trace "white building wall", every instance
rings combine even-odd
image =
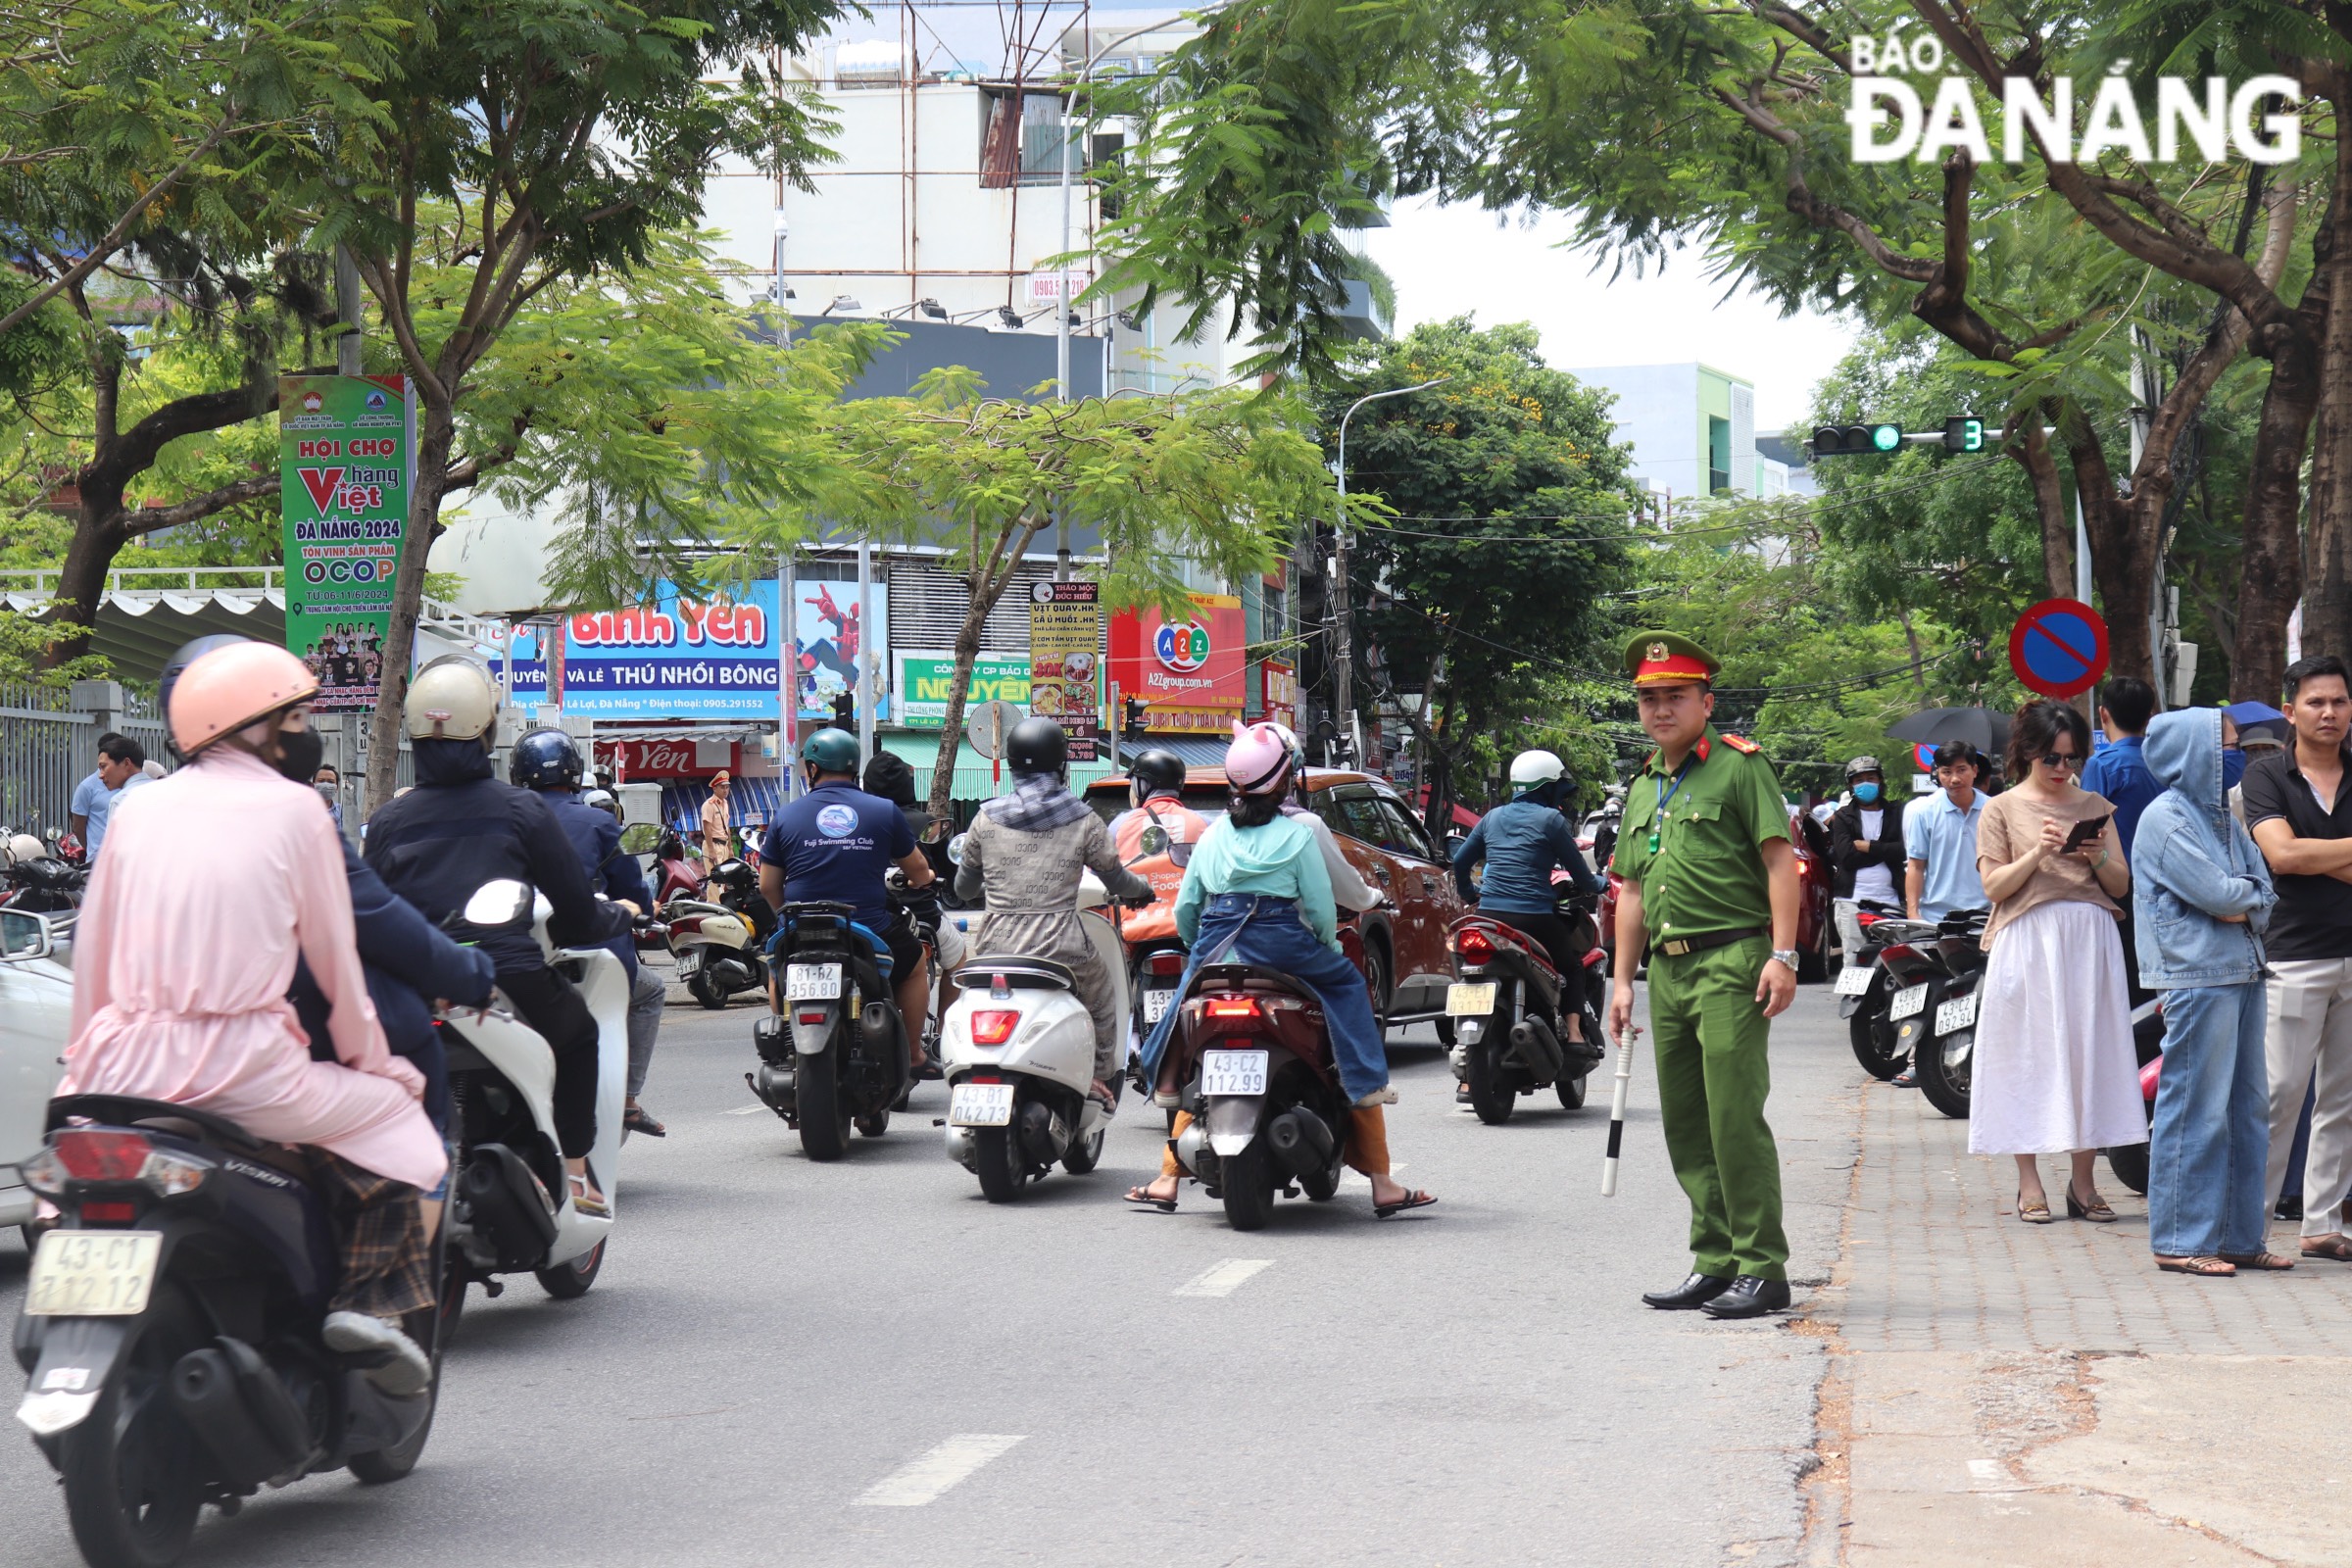
[[[1698,365],[1690,364],[1574,368],[1568,372],[1587,385],[1602,388],[1617,395],[1611,411],[1617,440],[1633,445],[1633,474],[1654,491],[1664,491],[1679,499],[1706,494],[1705,453],[1698,434]]]

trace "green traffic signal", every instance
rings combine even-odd
[[[1944,423],[1943,443],[1948,450],[1956,452],[1977,452],[1984,449],[1985,432],[1983,419],[1972,416],[1948,416]]]
[[[1898,425],[1881,422],[1870,427],[1870,439],[1872,447],[1878,452],[1885,453],[1896,450],[1902,443],[1902,433]]]
[[[1812,456],[1818,460],[1832,457],[1883,455],[1896,451],[1903,444],[1903,433],[1899,424],[1883,422],[1870,424],[1827,425],[1815,428],[1811,444]]]

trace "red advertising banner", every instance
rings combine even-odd
[[[735,772],[740,764],[739,743],[699,741],[689,739],[597,741],[594,749],[597,763],[614,767],[621,781],[632,782],[706,776],[723,767]]]
[[[1110,622],[1111,676],[1124,698],[1139,698],[1147,704],[1145,729],[1164,733],[1223,733],[1243,714],[1246,626],[1238,596],[1191,594],[1192,615],[1172,623],[1155,608],[1122,612]]]

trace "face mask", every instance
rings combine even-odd
[[[314,786],[323,798],[331,803],[337,801],[339,792],[336,784],[324,782],[318,782]]]
[[[2225,791],[2236,786],[2242,778],[2246,767],[2247,760],[2245,752],[2237,748],[2225,748],[2223,755],[2224,768],[2223,786]]]
[[[1856,800],[1865,805],[1875,804],[1881,797],[1881,785],[1873,782],[1862,782],[1853,786],[1853,793]]]
[[[282,775],[297,782],[310,782],[321,764],[323,748],[322,736],[317,731],[307,728],[297,731],[280,730],[276,736],[278,756],[273,760],[273,766]]]

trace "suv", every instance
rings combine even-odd
[[[1463,906],[1453,887],[1449,861],[1395,788],[1384,779],[1357,771],[1307,767],[1300,792],[1305,805],[1331,826],[1343,854],[1371,887],[1385,894],[1394,907],[1376,907],[1360,917],[1368,985],[1382,1026],[1444,1018],[1446,991],[1452,979],[1447,928]],[[1181,796],[1182,804],[1211,820],[1225,813],[1229,786],[1221,768],[1189,768]],[[1108,823],[1129,808],[1128,782],[1124,775],[1111,775],[1090,783],[1084,798]]]

